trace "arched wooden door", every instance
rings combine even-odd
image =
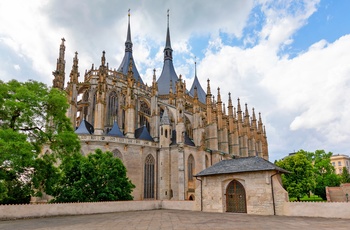
[[[241,213],[245,213],[247,212],[246,207],[246,197],[245,190],[242,184],[236,180],[232,180],[227,187],[226,192],[226,211],[229,212]]]

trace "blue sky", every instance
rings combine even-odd
[[[350,1],[302,0],[293,1],[281,0],[224,0],[220,1],[182,0],[175,1],[135,0],[126,1],[118,0],[75,0],[28,1],[24,0],[0,1],[0,79],[4,81],[15,79],[22,81],[34,79],[51,85],[60,43],[63,36],[66,40],[66,81],[71,69],[74,52],[78,51],[79,67],[82,76],[86,69],[90,69],[92,64],[99,66],[102,50],[106,50],[106,57],[110,67],[117,69],[123,57],[127,23],[127,11],[131,8],[131,26],[134,57],[139,71],[144,81],[150,85],[154,67],[158,77],[162,67],[166,30],[166,11],[170,8],[170,28],[172,47],[174,51],[174,63],[177,74],[182,74],[189,89],[192,83],[194,75],[194,62],[197,61],[197,74],[203,88],[206,89],[206,79],[211,79],[212,94],[219,86],[223,100],[227,100],[228,92],[235,99],[239,97],[242,103],[248,103],[250,112],[253,106],[256,112],[261,112],[263,121],[266,126],[271,161],[282,158],[288,153],[302,149],[309,151],[320,149],[342,154],[350,154],[350,61]]]

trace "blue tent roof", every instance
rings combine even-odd
[[[124,137],[124,136],[119,127],[117,123],[118,122],[114,122],[112,129],[109,131],[108,135],[112,136],[123,137]]]
[[[83,119],[79,126],[75,131],[76,134],[92,134],[94,133],[94,129],[92,125],[84,119]]]
[[[150,141],[154,141],[150,134],[149,133],[146,127],[147,126],[143,126],[135,130],[135,138],[138,139],[146,140]]]

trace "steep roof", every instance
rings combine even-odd
[[[198,100],[204,104],[206,103],[206,94],[202,87],[201,86],[201,85],[197,77],[197,76],[196,74],[191,88],[189,94],[190,92],[190,94],[193,98],[195,93],[195,88],[197,88],[197,92]]]
[[[94,133],[94,129],[92,125],[84,119],[83,119],[79,126],[75,131],[76,134],[90,134]]]
[[[175,87],[177,80],[178,82],[178,77],[175,71],[172,60],[172,53],[173,51],[171,47],[170,35],[169,24],[169,12],[168,14],[168,22],[167,26],[166,43],[164,50],[164,62],[162,72],[160,76],[157,81],[158,87],[158,91],[159,95],[165,95],[169,94],[170,88],[170,82],[172,82],[172,90],[174,94],[175,92]]]
[[[149,133],[146,127],[147,126],[143,126],[135,130],[135,138],[138,139],[146,140],[150,141],[154,141],[150,134]]]
[[[289,172],[260,157],[256,156],[252,156],[254,157],[246,157],[227,160],[223,160],[200,172],[196,175],[194,176],[206,176],[224,174],[238,173],[245,172],[268,171],[278,171],[282,173],[289,173]]]
[[[170,122],[167,110],[167,108],[165,108],[163,115],[160,122],[160,125],[170,125]]]
[[[133,45],[131,39],[130,20],[130,14],[128,14],[128,23],[127,38],[125,44],[125,54],[121,64],[118,69],[118,71],[124,73],[122,74],[127,75],[128,71],[129,63],[131,58],[132,63],[132,67],[133,75],[136,81],[140,81],[141,84],[144,84],[142,79],[141,76],[140,76],[135,64],[132,53],[132,47]]]
[[[123,137],[124,137],[124,136],[119,127],[117,123],[118,122],[114,122],[112,129],[109,131],[108,135],[112,136]]]

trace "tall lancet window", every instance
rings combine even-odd
[[[186,132],[189,138],[192,139],[193,139],[193,132],[192,125],[189,119],[185,116],[184,115],[185,119],[185,126]]]
[[[145,125],[149,132],[150,132],[150,127],[149,120],[151,112],[150,109],[148,105],[145,101],[141,100],[140,102],[139,117],[139,121],[140,127]]]
[[[126,100],[125,96],[121,94],[121,114],[117,114],[120,115],[121,127],[124,132],[125,128],[125,114]],[[118,124],[120,124],[119,122]]]
[[[144,199],[154,199],[155,197],[154,188],[155,190],[155,162],[154,157],[150,154],[146,157],[145,161],[144,170]]]
[[[94,125],[95,115],[96,106],[97,98],[97,93],[96,91],[93,95],[92,103],[91,114],[91,125],[93,125],[94,127],[95,123]]]
[[[188,165],[187,169],[188,167],[188,181],[193,181],[193,176],[195,169],[195,161],[193,155],[191,154],[188,158],[188,162],[187,167]]]
[[[110,93],[108,101],[107,119],[107,126],[109,126],[111,127],[116,120],[117,122],[118,108],[118,98],[116,92],[114,92],[114,91]]]
[[[82,105],[83,103],[84,108],[83,106],[83,113],[82,118],[86,120],[87,120],[88,112],[88,107],[89,95],[88,91],[85,91],[82,98],[83,100]]]

